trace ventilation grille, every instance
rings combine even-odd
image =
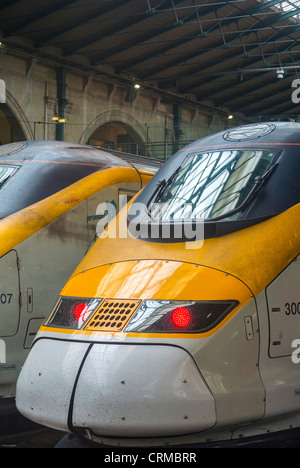
[[[93,315],[87,324],[84,328],[84,330],[89,331],[119,331],[123,329],[141,302],[141,300],[131,300],[109,299],[104,299],[100,306],[97,310]]]

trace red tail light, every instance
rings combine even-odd
[[[74,309],[74,315],[77,321],[85,322],[85,317],[88,313],[89,315],[89,308],[86,303],[80,303],[76,305]]]
[[[178,307],[172,312],[171,319],[172,321],[175,326],[179,328],[183,328],[187,327],[191,320],[191,315],[189,311],[186,307]]]
[[[77,329],[81,329],[91,315],[97,308],[103,299],[87,298],[70,298],[60,297],[52,313],[46,323],[47,326],[61,328]]]

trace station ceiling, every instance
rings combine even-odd
[[[58,63],[77,66],[90,72],[106,72],[130,83],[136,81],[142,86],[185,99],[215,106],[221,109],[229,109],[231,113],[239,112],[249,118],[267,119],[271,116],[283,119],[300,114],[300,107],[292,101],[292,82],[300,77],[300,1],[258,0],[236,0],[228,1],[206,0],[77,0],[0,0],[0,31],[3,49],[19,51],[44,60],[54,60]]]

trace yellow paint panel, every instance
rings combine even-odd
[[[256,296],[300,253],[300,203],[286,211],[265,221],[245,229],[218,238],[206,239],[200,249],[188,249],[189,243],[159,243],[143,241],[130,238],[113,238],[99,239],[75,271],[74,275],[86,270],[110,263],[121,261],[153,259],[163,259],[172,261],[189,262],[226,272],[242,280]],[[124,225],[123,213],[120,213],[121,221]]]
[[[238,300],[244,304],[250,298],[251,293],[247,287],[237,279],[216,270],[186,263],[158,260],[142,260],[138,262],[122,262],[103,266],[81,273],[70,280],[63,289],[61,294],[64,296],[114,298],[119,299],[139,299],[194,300]]]
[[[242,307],[252,299],[250,290],[238,279],[213,269],[185,263],[159,260],[145,260],[141,261],[123,262],[99,267],[79,274],[68,282],[61,294],[63,296],[113,298],[116,303],[129,299],[133,302],[146,299],[204,301],[222,301],[234,300],[239,302],[239,306],[234,309],[218,326],[206,333],[192,334],[172,334],[172,337],[188,338],[192,339],[211,335],[219,329]],[[150,336],[146,333],[129,333],[119,332],[115,329],[106,328],[103,323],[101,329],[91,326],[93,316],[83,330],[70,330],[42,327],[41,330],[54,332],[84,335],[102,336],[108,332],[114,335],[118,332],[118,336],[143,337]],[[151,338],[169,336],[169,334],[151,334]]]
[[[39,202],[9,216],[0,221],[0,257],[29,237],[75,206],[102,189],[121,182],[131,182],[140,183],[140,178],[137,172],[134,168],[126,167],[115,167],[101,170],[88,176],[51,196],[44,199]]]

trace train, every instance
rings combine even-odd
[[[65,283],[98,235],[97,230],[97,223],[112,218],[119,208],[119,204],[125,203],[146,184],[157,170],[161,163],[151,159],[97,148],[93,146],[54,141],[27,141],[0,146],[0,276],[1,280],[0,301],[0,400],[1,414],[10,413],[15,401],[17,378],[28,353],[35,335]],[[7,422],[2,418],[0,425],[0,433],[7,430]],[[113,203],[114,211],[107,212],[106,205]],[[97,214],[98,207],[103,205],[103,210]]]
[[[300,124],[292,122],[261,122],[234,127],[200,139],[176,152],[106,228],[78,265],[62,289],[52,310],[41,309],[48,317],[40,328],[18,379],[16,405],[21,414],[30,420],[65,433],[65,445],[90,441],[100,447],[236,447],[299,446],[300,424],[300,300],[299,291],[300,269]]]

